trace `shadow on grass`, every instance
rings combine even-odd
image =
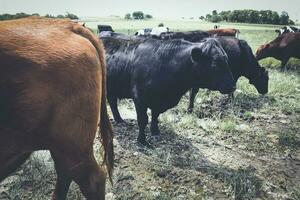
[[[187,138],[176,132],[171,127],[161,126],[160,127],[162,134],[162,140],[154,145],[156,149],[150,150],[140,150],[136,144],[136,140],[138,133],[137,120],[126,120],[126,124],[117,124],[113,122],[115,137],[122,148],[131,154],[137,152],[141,153],[139,157],[133,157],[140,166],[146,170],[155,171],[156,173],[155,179],[159,179],[162,178],[173,183],[171,187],[173,191],[176,195],[176,190],[181,187],[192,183],[191,179],[193,179],[197,185],[201,181],[201,177],[197,177],[194,173],[200,173],[213,178],[216,182],[219,181],[230,187],[235,199],[251,199],[259,196],[262,184],[262,180],[255,176],[254,171],[251,167],[236,170],[210,162],[201,151],[201,150],[194,145],[192,139]],[[181,170],[183,173],[187,171],[189,178],[182,174],[180,179],[174,180],[174,170]],[[117,194],[123,181],[117,181],[115,185],[115,191],[120,199],[125,197]],[[128,192],[134,188],[129,188],[131,183],[127,181],[127,187],[124,191]],[[161,173],[161,169],[165,169],[162,175]],[[148,129],[145,134],[150,134]],[[129,195],[128,198],[132,198],[134,197]],[[118,180],[123,180],[119,176]],[[142,157],[148,158],[142,160]],[[218,188],[214,190],[221,190]],[[175,194],[168,194],[169,196]],[[187,180],[184,180],[184,176]]]

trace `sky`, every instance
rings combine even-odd
[[[64,14],[67,12],[73,13],[81,17],[88,17],[97,16],[102,17],[115,15],[123,17],[126,13],[131,13],[134,11],[143,11],[144,13],[148,13],[154,16],[155,18],[178,19],[182,17],[188,18],[193,17],[197,18],[202,15],[204,16],[214,10],[220,11],[224,10],[245,9],[250,9],[263,10],[268,9],[280,12],[286,10],[289,14],[291,19],[300,21],[300,0],[219,0],[45,0],[47,1],[39,0],[0,0],[0,14],[6,13],[13,14],[19,12],[23,12],[31,14],[34,13],[38,13],[42,15],[49,14],[55,15]]]

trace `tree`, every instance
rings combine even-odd
[[[145,19],[152,19],[154,17],[152,15],[148,14],[146,14],[145,17]]]
[[[60,14],[61,15],[57,15],[57,18],[65,18],[65,16]]]
[[[76,19],[79,19],[78,16],[77,16],[74,14],[67,12],[67,15],[66,13],[65,18],[74,19],[72,20]]]
[[[204,20],[206,18],[204,16],[200,16],[199,18],[200,20]]]
[[[289,22],[289,16],[287,12],[285,11],[283,11],[280,16],[280,24],[285,25],[287,25]]]
[[[164,27],[164,24],[163,23],[159,23],[158,26],[159,27]]]
[[[127,20],[132,19],[131,17],[131,15],[132,14],[128,13],[124,15],[126,16],[123,18]]]
[[[133,20],[134,19],[144,19],[144,13],[141,11],[136,11],[132,13]]]
[[[212,16],[210,21],[216,23],[222,21],[222,18],[218,15],[214,15]]]
[[[211,21],[212,15],[211,14],[207,14],[206,16],[206,20],[209,21]]]
[[[213,17],[215,15],[218,15],[217,10],[213,10],[212,13]]]

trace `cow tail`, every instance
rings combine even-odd
[[[104,150],[103,161],[102,165],[105,164],[110,181],[112,184],[112,177],[114,161],[113,140],[113,133],[111,124],[108,115],[107,111],[106,96],[106,71],[105,52],[104,50],[102,41],[97,38],[91,31],[84,27],[76,23],[73,27],[73,31],[82,36],[88,39],[93,45],[96,49],[98,53],[101,66],[102,76],[102,90],[100,110],[99,136],[101,136],[101,142]]]

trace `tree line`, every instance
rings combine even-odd
[[[139,20],[148,19],[152,19],[153,17],[153,16],[149,14],[145,14],[141,11],[136,11],[132,13],[133,14],[129,13],[125,14],[125,15],[124,19],[128,20],[132,19]]]
[[[0,14],[0,20],[7,20],[18,19],[31,16],[41,16],[38,13],[30,14],[25,13],[21,12],[22,13],[10,14]],[[61,14],[56,16],[54,15],[47,14],[43,17],[54,18],[63,18],[76,19],[80,19],[75,14],[69,13],[68,12],[64,15]]]
[[[288,25],[294,25],[295,23],[289,17],[288,12],[284,11],[279,14],[278,12],[270,10],[260,10],[244,9],[244,10],[222,11],[218,14],[217,10],[213,10],[211,14],[207,14],[204,18],[204,16],[199,17],[199,19],[206,20],[212,22],[217,22],[224,21],[229,22],[248,23],[267,24]]]

